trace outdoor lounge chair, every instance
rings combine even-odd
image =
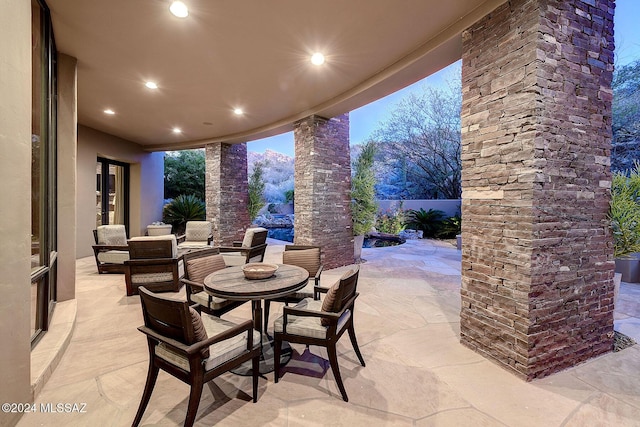
[[[246,229],[243,242],[233,242],[233,246],[223,246],[217,247],[225,260],[226,265],[230,266],[241,265],[251,262],[261,262],[263,261],[267,245],[266,241],[268,232],[266,228],[257,227]]]
[[[132,426],[139,425],[152,393],[160,369],[191,386],[184,426],[193,426],[203,390],[204,384],[247,361],[252,360],[252,397],[254,404],[257,400],[260,348],[260,334],[255,331],[251,320],[236,324],[205,314],[201,316],[186,302],[155,295],[142,286],[139,290],[144,320],[144,325],[137,328],[147,336],[149,355],[148,373],[144,391]],[[183,398],[175,397],[179,402]]]
[[[264,331],[267,331],[270,306],[270,302],[282,302],[286,305],[298,303],[306,298],[320,299],[320,294],[317,289],[320,285],[320,277],[324,267],[321,263],[321,248],[318,246],[292,245],[286,245],[283,254],[283,264],[293,265],[304,268],[309,272],[310,278],[314,279],[312,283],[312,290],[307,286],[301,290],[288,295],[270,300],[265,300],[264,317]]]
[[[283,340],[287,342],[321,346],[326,348],[331,368],[344,401],[348,401],[348,397],[342,381],[337,359],[336,343],[346,330],[348,332],[355,352],[362,366],[366,366],[357,343],[353,322],[355,301],[359,294],[356,292],[359,270],[359,266],[355,270],[351,270],[344,274],[341,279],[330,288],[317,287],[318,292],[326,294],[323,301],[307,298],[292,307],[284,306],[283,315],[276,320],[274,326],[275,334],[274,347],[275,382],[278,382],[280,375],[280,361],[281,347]]]
[[[169,235],[134,237],[128,241],[129,247],[130,259],[125,262],[126,267],[125,278],[127,297],[136,294],[138,286],[144,286],[154,292],[176,292],[181,288],[182,284],[179,279],[184,275],[184,268],[182,260],[177,257],[177,245],[175,235]]]
[[[93,230],[95,245],[92,246],[99,274],[108,273],[125,273],[126,268],[124,262],[129,259],[129,253],[125,225],[102,225]]]
[[[213,239],[212,230],[212,221],[204,221],[190,221],[186,222],[185,234],[178,237],[178,249],[197,248],[210,247]]]
[[[215,297],[204,291],[204,278],[208,275],[218,270],[226,268],[224,258],[219,253],[218,248],[211,248],[185,254],[183,258],[185,272],[184,277],[180,279],[185,286],[187,299],[191,305],[196,304],[196,310],[218,317],[234,308],[235,308],[247,301],[234,301],[221,298]]]

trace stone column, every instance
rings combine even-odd
[[[612,77],[613,63],[613,0],[560,1],[554,0],[514,0],[503,5],[463,33],[462,181],[463,191],[461,342],[524,378],[532,379],[553,373],[613,349],[613,247],[607,217],[611,180],[610,169]]]
[[[328,120],[318,116],[311,116],[294,123],[295,155],[295,214],[294,227],[296,244],[322,246],[323,262],[325,269],[354,264],[354,255],[351,214],[351,177],[349,135],[349,115],[345,114]]]
[[[248,209],[247,151],[246,143],[236,144],[215,143],[206,145],[206,165],[205,186],[207,219],[213,222],[214,245],[224,244],[229,245],[234,241],[242,240],[245,231],[250,225]]]

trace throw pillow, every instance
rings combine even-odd
[[[198,283],[203,283],[206,276],[216,271],[226,268],[226,264],[222,255],[218,254],[189,260],[188,259],[186,267],[188,274],[189,280]]]
[[[309,272],[311,276],[315,276],[320,266],[320,248],[311,248],[313,249],[295,250],[287,250],[283,252],[283,263],[286,264],[298,266],[304,268]]]
[[[194,344],[201,341],[206,340],[208,336],[200,315],[196,310],[189,306],[189,310],[194,330],[194,342],[189,344]],[[205,359],[209,357],[209,349],[208,347],[202,350],[202,355]]]

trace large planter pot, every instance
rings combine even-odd
[[[640,283],[640,253],[633,253],[623,257],[619,257],[615,259],[615,272],[622,274],[622,281],[632,283]]]
[[[361,261],[361,257],[362,249],[364,241],[364,235],[357,235],[359,236],[354,236],[354,258],[356,263],[360,262]]]

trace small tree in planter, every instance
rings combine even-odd
[[[374,224],[378,209],[375,197],[375,188],[376,180],[373,166],[376,147],[375,142],[369,141],[363,144],[361,152],[359,156],[355,161],[353,166],[354,174],[352,178],[352,194],[351,192],[352,203],[353,235],[357,237],[354,242],[354,253],[356,260],[359,260],[361,252],[364,235],[370,231]]]
[[[610,218],[614,242],[614,255],[616,259],[616,271],[622,273],[624,281],[637,282],[639,278],[640,268],[638,257],[632,255],[640,251],[640,163],[636,162],[634,167],[628,175],[618,172],[613,174],[611,193]]]
[[[263,177],[264,173],[263,162],[255,162],[253,170],[249,178],[248,185],[248,193],[249,197],[248,204],[249,217],[252,222],[257,217],[258,213],[265,203],[264,197],[265,183]]]

